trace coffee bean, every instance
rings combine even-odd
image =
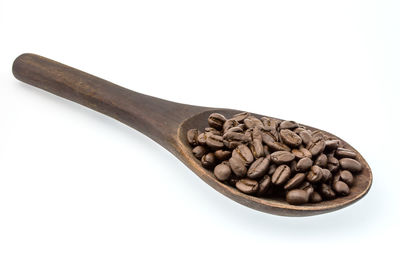
[[[298,127],[293,130],[296,134],[298,134],[299,136],[300,132],[305,131],[306,131],[306,129],[302,127]]]
[[[224,122],[222,130],[223,130],[223,133],[226,133],[226,131],[233,127],[235,127],[239,125],[239,124],[236,120],[232,119],[229,119]]]
[[[252,179],[256,179],[261,177],[265,175],[267,172],[270,162],[270,156],[266,156],[268,157],[263,157],[259,158],[253,162],[247,172],[247,174],[248,178]]]
[[[293,189],[295,190],[290,190],[286,195],[286,201],[290,204],[295,205],[299,205],[304,204],[308,202],[308,195],[306,191],[299,189]]]
[[[260,127],[256,126],[257,127],[253,128],[251,134],[252,134],[251,137],[253,140],[260,140],[262,143],[262,132]]]
[[[261,121],[263,122],[264,128],[265,130],[269,131],[274,130],[276,131],[278,125],[278,121],[277,121],[274,119],[269,118],[265,117],[261,117]]]
[[[333,156],[328,156],[328,168],[331,172],[335,172],[339,167],[339,160],[338,160]]]
[[[264,156],[264,148],[262,144],[262,141],[258,139],[254,139],[249,145],[249,147],[251,151],[253,154],[254,158],[260,158],[260,157]]]
[[[256,126],[260,127],[264,127],[263,126],[262,122],[258,119],[253,119],[255,118],[251,119],[248,118],[244,119],[244,123],[246,127],[246,128],[250,129],[256,127]]]
[[[310,143],[308,147],[307,148],[313,156],[315,156],[321,153],[322,153],[325,148],[325,144],[324,140],[320,140],[315,143]]]
[[[226,118],[221,114],[217,113],[213,113],[209,116],[208,121],[209,126],[218,130],[221,130],[226,120]]]
[[[295,176],[288,180],[284,187],[285,190],[290,190],[297,187],[298,186],[303,182],[306,176],[304,173],[297,173]]]
[[[264,145],[263,147],[263,151],[265,156],[270,154],[268,146]]]
[[[322,197],[321,196],[318,192],[314,191],[313,194],[312,192],[309,198],[309,201],[312,203],[318,203],[322,201]]]
[[[234,120],[238,122],[243,122],[243,120],[247,118],[249,115],[249,113],[247,112],[242,112],[237,114],[236,114],[231,118]]]
[[[280,131],[280,135],[281,137],[283,142],[287,145],[292,147],[296,147],[300,145],[301,145],[302,141],[301,137],[297,135],[297,134],[292,131],[288,129],[283,129]]]
[[[292,150],[289,147],[284,144],[279,142],[274,141],[272,142],[267,143],[268,147],[272,149],[270,150],[277,151],[285,151],[289,152]]]
[[[353,176],[351,172],[347,170],[343,170],[339,173],[340,175],[340,180],[344,182],[349,186],[351,186],[353,183]]]
[[[324,141],[325,139],[325,138],[324,134],[320,131],[316,130],[317,131],[313,131],[311,135],[312,137],[311,141],[314,143],[317,143],[319,141]]]
[[[259,182],[259,189],[257,194],[259,195],[263,195],[267,192],[271,185],[271,177],[269,175],[265,175]]]
[[[338,140],[326,140],[325,143],[325,149],[330,151],[333,150],[337,149],[339,146],[340,141]]]
[[[241,159],[235,157],[231,157],[229,160],[230,165],[232,170],[236,176],[240,177],[244,177],[246,175],[247,171],[247,169],[244,163]]]
[[[279,126],[280,129],[294,129],[298,127],[299,127],[298,123],[297,123],[293,121],[282,121]]]
[[[216,149],[214,150],[220,149],[224,147],[223,140],[222,136],[214,135],[216,134],[212,134],[206,138],[206,142],[207,146],[211,148],[212,149]]]
[[[231,151],[225,150],[218,150],[214,152],[215,157],[220,161],[224,161],[229,159],[231,155]]]
[[[250,149],[245,145],[241,144],[233,150],[232,155],[232,157],[236,157],[240,159],[247,165],[248,165],[253,162],[254,158]]]
[[[310,158],[306,157],[301,159],[297,162],[297,167],[298,171],[305,171],[310,168],[311,168],[311,167],[313,163],[313,162]]]
[[[248,194],[253,194],[257,192],[259,187],[259,185],[257,181],[249,179],[242,179],[237,182],[236,183],[236,188],[242,192]]]
[[[204,145],[202,146],[206,145],[206,141],[207,137],[206,133],[200,133],[197,137],[197,143],[200,145]]]
[[[316,183],[320,181],[321,180],[323,176],[322,170],[319,166],[313,165],[315,166],[312,166],[310,171],[308,172],[307,176],[307,180],[312,183]]]
[[[268,175],[272,176],[275,172],[277,167],[277,165],[275,164],[271,164],[268,170]]]
[[[272,152],[271,157],[272,161],[276,163],[277,164],[287,163],[295,159],[295,156],[291,153],[287,151],[278,151],[273,153]]]
[[[328,159],[326,155],[324,154],[320,154],[315,160],[314,164],[321,167],[327,167],[328,161]]]
[[[301,136],[302,141],[306,146],[310,144],[311,143],[311,139],[312,139],[311,135],[309,131],[301,131],[299,134],[300,138]]]
[[[331,200],[329,199],[334,199],[336,196],[335,192],[332,190],[330,186],[324,183],[322,185],[321,183],[321,188],[320,192],[322,196],[326,199]]]
[[[340,159],[339,162],[342,169],[348,170],[352,172],[353,173],[357,173],[361,171],[362,169],[362,164],[357,161],[353,159],[349,158],[342,158],[344,159]]]
[[[325,182],[331,179],[332,178],[332,174],[328,169],[324,168],[320,169],[322,170],[322,182]]]
[[[343,148],[338,148],[336,151],[335,155],[339,158],[349,158],[356,159],[356,153],[351,150]]]
[[[215,165],[216,161],[216,159],[214,153],[208,153],[206,154],[201,158],[201,162],[203,166],[203,167],[207,168],[211,168]]]
[[[214,174],[216,178],[220,181],[224,181],[228,180],[231,175],[231,169],[228,162],[226,161],[225,161],[220,164],[217,165],[214,169]]]
[[[237,132],[229,131],[225,133],[222,138],[227,141],[230,142],[232,142],[236,141],[242,143],[246,143],[251,141],[251,137],[248,136],[243,133],[239,132]],[[237,127],[232,128],[233,129]]]
[[[300,170],[297,169],[297,163],[294,159],[292,162],[291,160],[289,167],[290,165],[291,173],[292,173],[294,174],[299,172]]]
[[[189,144],[193,146],[199,145],[198,144],[197,138],[199,134],[199,130],[197,129],[191,129],[187,131],[187,139]]]
[[[286,165],[281,165],[277,167],[273,175],[272,176],[272,183],[276,185],[281,185],[285,183],[290,177],[291,172],[289,167]]]
[[[312,158],[312,156],[311,152],[307,149],[303,147],[301,147],[300,146],[299,151],[303,153],[304,157]]]
[[[207,127],[206,129],[205,127],[205,132],[221,136],[221,132],[217,130],[216,129],[211,127]]]
[[[201,159],[201,158],[205,153],[206,155],[207,149],[205,147],[201,146],[198,146],[194,147],[192,151],[194,155],[197,159]]]
[[[347,184],[341,181],[338,181],[334,183],[333,186],[334,191],[340,195],[344,196],[349,194],[350,190]]]
[[[234,127],[233,127],[227,130],[225,133],[234,132],[242,133],[244,131],[243,127],[242,129],[239,125]]]
[[[298,188],[299,189],[305,190],[308,194],[309,195],[310,195],[314,192],[314,188],[313,187],[310,183],[311,182],[305,181],[299,185]]]

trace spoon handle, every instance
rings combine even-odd
[[[116,119],[121,122],[126,124],[148,136],[169,150],[173,148],[176,134],[179,124],[185,119],[195,114],[204,110],[205,108],[176,103],[135,92],[102,79],[79,70],[35,54],[21,54],[14,62],[12,70],[15,77],[24,82],[85,106]]]

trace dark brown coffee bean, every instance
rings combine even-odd
[[[248,117],[249,118],[244,119],[244,121],[243,121],[247,129],[249,129],[253,128],[257,126],[259,127],[263,127],[263,125],[261,121],[260,120],[256,118],[252,118]]]
[[[320,140],[315,143],[310,143],[308,147],[307,148],[313,156],[315,156],[323,152],[325,148],[325,142],[324,140]]]
[[[343,170],[339,173],[340,175],[340,180],[344,182],[349,186],[351,186],[353,183],[353,176],[351,172],[347,170]]]
[[[310,158],[306,157],[301,159],[297,162],[297,170],[300,171],[305,171],[310,168],[311,168],[311,167],[313,163],[313,162]]]
[[[217,136],[219,135],[210,134],[206,139],[206,145],[212,149],[216,150],[224,147],[223,140],[222,136]]]
[[[214,153],[209,153],[205,154],[201,159],[201,162],[203,166],[203,167],[208,168],[212,168],[216,163],[216,159]]]
[[[239,124],[236,120],[232,119],[229,119],[225,121],[223,125],[223,133],[225,133],[230,129],[233,127],[235,127],[239,125]]]
[[[197,137],[197,143],[200,145],[204,145],[202,146],[206,145],[207,134],[205,133],[200,133]]]
[[[239,132],[228,131],[223,135],[223,139],[229,142],[238,141],[236,142],[246,143],[251,141],[251,137],[248,136],[243,133]],[[234,128],[236,128],[235,126]]]
[[[313,194],[312,192],[309,198],[309,201],[312,203],[318,203],[322,201],[322,197],[321,196],[318,192],[314,191]]]
[[[269,118],[265,117],[261,117],[261,121],[263,122],[264,128],[264,129],[268,131],[273,130],[277,131],[276,130],[278,125],[278,121],[277,121],[274,119]]]
[[[223,143],[226,148],[231,149],[231,150],[236,148],[238,146],[244,143],[237,141],[228,142],[230,141],[223,140]]]
[[[240,179],[236,184],[236,188],[240,191],[246,194],[253,194],[257,192],[259,187],[258,182],[254,180],[250,179]]]
[[[321,180],[323,176],[322,169],[318,166],[314,166],[316,165],[312,166],[310,171],[308,172],[307,176],[307,180],[312,183],[316,183],[320,181]]]
[[[297,163],[294,159],[293,161],[291,161],[289,166],[291,170],[291,173],[294,174],[299,172],[299,170],[297,168]]]
[[[292,147],[296,147],[302,144],[302,140],[300,136],[299,136],[294,132],[288,129],[283,129],[280,131],[280,135],[283,142],[287,145]]]
[[[338,160],[333,156],[328,156],[328,168],[331,172],[335,172],[339,167],[339,160]]]
[[[300,159],[305,157],[304,155],[300,150],[296,149],[292,149],[291,152],[295,155],[296,159]]]
[[[297,123],[293,121],[282,121],[279,126],[280,129],[294,129],[298,127],[299,127],[298,123]]]
[[[304,154],[304,157],[312,158],[312,156],[311,152],[307,149],[303,147],[300,147],[299,150],[301,152]]]
[[[328,159],[326,155],[324,154],[320,154],[315,160],[314,165],[316,165],[322,167],[327,167],[328,161]]]
[[[275,172],[277,167],[277,165],[275,164],[271,164],[269,167],[268,171],[268,175],[272,176]]]
[[[221,132],[217,130],[216,129],[211,127],[207,127],[206,129],[205,127],[205,132],[210,133],[212,134],[221,136]]]
[[[284,189],[286,190],[290,190],[295,188],[301,184],[304,180],[306,176],[304,173],[297,173],[295,176],[288,180],[289,181],[285,184]]]
[[[289,152],[292,150],[289,147],[282,143],[278,142],[274,142],[276,141],[268,143],[267,144],[269,148],[271,148],[272,151],[285,151]]]
[[[290,177],[291,172],[289,167],[286,165],[281,165],[277,167],[273,175],[272,176],[272,183],[276,185],[281,185],[287,182],[287,181]]]
[[[342,169],[348,170],[352,172],[353,173],[357,173],[362,171],[362,165],[357,161],[353,159],[349,158],[343,158],[339,160],[340,165]]]
[[[325,143],[325,149],[330,151],[333,150],[337,149],[339,146],[340,141],[338,140],[326,140]]]
[[[298,127],[293,130],[296,134],[298,134],[299,136],[300,132],[305,131],[306,131],[306,129],[302,127]]]
[[[314,192],[314,188],[313,187],[309,182],[305,181],[299,185],[298,188],[299,189],[305,190],[308,194],[309,195]]]
[[[189,144],[193,146],[199,145],[198,144],[197,138],[199,134],[199,130],[197,129],[191,129],[187,131],[187,139]]]
[[[192,151],[194,155],[197,159],[201,159],[202,156],[206,154],[207,150],[205,147],[201,146],[197,146],[195,147],[194,147]]]
[[[322,182],[324,182],[329,181],[332,177],[332,173],[327,169],[325,168],[320,169],[322,170],[322,180],[321,178]]]
[[[229,163],[231,168],[235,175],[239,177],[243,177],[246,175],[247,171],[247,169],[244,163],[241,159],[235,157],[231,157],[229,160]]]
[[[264,176],[267,172],[270,162],[270,156],[266,156],[268,157],[263,157],[258,159],[253,162],[247,172],[247,174],[248,178],[252,179],[256,179],[261,177]]]
[[[235,114],[231,119],[235,120],[240,123],[249,116],[249,113],[247,112],[240,112],[242,113]]]
[[[261,134],[262,140],[264,143],[265,144],[271,143],[277,141],[278,139],[270,132],[261,131]]]
[[[295,159],[295,157],[291,152],[285,151],[279,151],[272,153],[271,156],[272,161],[277,164],[287,163]]]
[[[235,132],[242,133],[243,131],[243,127],[242,129],[239,125],[235,127],[233,127],[231,128],[226,131],[226,133],[231,132]]]
[[[322,186],[321,187],[320,192],[322,196],[326,199],[331,200],[329,199],[334,199],[336,196],[335,192],[332,190],[330,186],[324,183],[320,185]]]
[[[271,177],[267,175],[265,175],[259,182],[259,189],[257,194],[259,195],[263,195],[267,192],[271,185]]]
[[[301,131],[299,134],[300,138],[301,137],[303,144],[307,146],[308,145],[311,143],[311,139],[312,139],[311,135],[309,131]]]
[[[250,141],[249,147],[251,151],[253,154],[254,158],[259,158],[265,155],[264,152],[264,148],[262,144],[262,141],[258,139],[256,139],[251,142]]]
[[[262,132],[260,127],[256,127],[252,129],[251,134],[252,134],[251,138],[254,140],[258,140],[262,141]]]
[[[214,174],[216,178],[220,181],[224,181],[228,180],[231,175],[231,169],[228,162],[226,161],[225,161],[220,164],[217,165],[214,169]]]
[[[222,114],[216,113],[212,113],[208,118],[208,122],[209,126],[218,130],[221,130],[226,120],[226,119]]]
[[[339,158],[349,158],[356,159],[357,156],[355,152],[351,150],[343,148],[338,148],[336,151],[335,155]]]
[[[236,157],[240,159],[247,165],[248,165],[253,162],[254,158],[252,153],[250,149],[245,145],[241,144],[233,150],[232,155],[232,157]]]
[[[350,190],[347,184],[341,181],[336,181],[338,182],[333,183],[333,187],[334,191],[340,195],[344,196],[349,194]]]
[[[228,160],[231,156],[231,151],[223,150],[218,150],[214,152],[215,157],[220,161],[223,161]]]
[[[317,131],[313,131],[311,135],[312,137],[311,141],[314,143],[316,143],[320,141],[324,141],[325,139],[325,138],[324,134],[320,131],[316,130]]]
[[[286,201],[290,204],[295,205],[299,205],[304,204],[308,202],[308,195],[306,191],[299,189],[293,189],[295,190],[290,190],[286,195]]]

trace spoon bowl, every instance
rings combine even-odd
[[[227,197],[241,204],[263,212],[285,216],[309,216],[333,211],[347,206],[362,198],[368,191],[372,183],[372,172],[366,161],[356,150],[343,140],[343,144],[356,152],[358,161],[363,165],[362,173],[356,175],[349,195],[331,200],[314,204],[296,205],[290,205],[282,198],[275,197],[271,198],[263,198],[247,195],[232,187],[218,181],[214,176],[212,172],[203,168],[199,160],[195,158],[186,138],[186,131],[192,128],[203,129],[207,124],[207,118],[212,112],[217,112],[229,117],[242,111],[235,110],[195,106],[177,103],[138,93],[89,74],[41,56],[33,54],[23,54],[14,61],[13,68],[13,74],[17,79],[62,97],[76,102],[113,118],[143,133],[158,143],[173,154],[198,176],[213,188]],[[321,130],[324,133],[341,140],[340,138]],[[312,130],[318,130],[312,127],[305,126]],[[261,115],[252,114],[258,117]]]

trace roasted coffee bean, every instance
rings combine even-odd
[[[297,168],[297,162],[294,160],[290,162],[290,167],[292,175],[293,174],[298,173],[299,171]]]
[[[295,155],[296,159],[300,159],[305,157],[304,155],[300,150],[296,149],[292,149],[291,152]]]
[[[264,128],[264,129],[268,131],[272,130],[276,130],[278,125],[278,121],[277,121],[274,119],[269,118],[265,117],[261,117],[261,121],[263,122]]]
[[[231,175],[231,169],[228,162],[226,161],[225,161],[220,164],[217,165],[214,169],[214,174],[216,178],[220,181],[224,181],[228,180]]]
[[[187,139],[189,144],[193,146],[199,145],[198,144],[197,138],[199,134],[199,130],[197,129],[191,129],[187,131]]]
[[[324,154],[320,154],[315,160],[314,164],[321,167],[327,167],[328,161],[328,159],[326,155]]]
[[[222,136],[214,135],[216,134],[210,134],[206,139],[206,145],[212,149],[216,149],[214,150],[220,149],[224,147],[223,140]]]
[[[254,129],[253,127],[251,134],[252,134],[251,137],[253,140],[260,140],[262,143],[262,132],[260,127],[255,127]]]
[[[309,198],[308,198],[309,196],[306,191],[299,189],[293,189],[295,190],[290,190],[286,195],[286,201],[290,204],[295,205],[299,205],[307,203]]]
[[[254,118],[246,118],[245,120],[244,118],[244,123],[247,129],[249,129],[253,128],[257,126],[259,127],[263,127],[263,126],[262,122],[258,119]]]
[[[286,190],[290,190],[295,188],[301,184],[304,180],[306,176],[304,173],[297,173],[295,176],[288,180],[289,181],[285,184],[284,189]]]
[[[247,165],[248,165],[253,162],[254,158],[252,153],[250,149],[245,145],[242,144],[235,148],[232,153],[232,157],[236,157],[240,159]]]
[[[271,177],[269,175],[265,175],[259,182],[259,189],[257,194],[259,195],[263,195],[267,192],[271,185]]]
[[[268,146],[264,145],[263,147],[263,151],[265,156],[270,154]]]
[[[306,129],[302,127],[298,127],[293,130],[296,134],[298,134],[299,136],[300,132],[305,131],[306,131]]]
[[[321,131],[315,130],[317,131],[313,131],[311,135],[312,137],[311,141],[314,143],[317,143],[318,141],[325,140],[324,135]]]
[[[323,152],[325,148],[325,142],[324,140],[320,140],[315,143],[310,143],[308,147],[307,148],[313,156],[315,156]]]
[[[300,138],[301,137],[303,144],[307,146],[308,145],[311,143],[311,139],[312,139],[311,135],[309,131],[301,131],[299,134]]]
[[[338,140],[326,140],[325,143],[325,149],[331,151],[337,149],[339,146],[340,141]]]
[[[339,160],[338,160],[333,156],[328,156],[328,168],[331,172],[335,172],[339,167]]]
[[[259,158],[265,155],[264,152],[264,148],[262,144],[262,141],[258,139],[257,139],[250,142],[249,147],[251,151],[253,154],[254,158]]]
[[[282,143],[274,141],[274,142],[267,143],[268,147],[271,148],[272,151],[285,151],[289,152],[292,150],[289,147]]]
[[[282,121],[279,126],[280,129],[294,129],[298,127],[299,127],[298,123],[297,123],[293,121]]]
[[[237,120],[236,121],[241,123],[245,119],[249,116],[249,113],[247,112],[240,112],[242,113],[235,114],[232,118],[233,120]]]
[[[239,125],[234,127],[233,127],[227,130],[226,133],[232,132],[236,132],[240,133],[244,131],[243,127],[242,129]]]
[[[353,176],[351,172],[347,170],[342,170],[342,172],[341,170],[339,174],[340,176],[340,180],[344,182],[349,186],[351,186],[353,183]]]
[[[223,140],[223,143],[226,148],[230,149],[234,149],[238,146],[244,143],[238,141],[234,141],[228,142],[230,141]]]
[[[357,156],[355,152],[351,150],[343,148],[338,148],[336,151],[335,155],[339,158],[349,158],[356,159],[356,155]]]
[[[312,192],[309,198],[309,201],[312,203],[318,203],[322,201],[322,197],[321,196],[318,192],[314,191],[313,194]]]
[[[289,167],[286,165],[279,165],[281,166],[277,167],[273,175],[272,176],[272,183],[276,185],[281,185],[287,182],[287,181],[290,177],[291,172]]]
[[[225,133],[225,132],[233,127],[239,126],[238,125],[239,123],[235,120],[233,119],[229,119],[225,121],[223,125],[223,133]]]
[[[321,187],[320,192],[322,196],[326,199],[331,200],[329,199],[334,199],[336,196],[335,192],[332,190],[330,186],[324,183],[320,185],[322,186]]]
[[[259,186],[258,182],[254,180],[250,179],[242,179],[237,182],[236,183],[236,188],[240,191],[247,194],[252,194],[257,193]]]
[[[209,126],[218,130],[221,130],[226,120],[226,119],[222,114],[216,113],[212,113],[208,118],[208,122]]]
[[[322,169],[318,166],[314,165],[315,166],[312,166],[310,171],[308,172],[307,176],[307,180],[312,183],[316,183],[318,182],[322,179],[323,175]]]
[[[309,195],[310,195],[314,192],[314,188],[313,187],[309,182],[305,181],[303,183],[298,186],[298,190],[299,189],[305,190],[308,194]]]
[[[202,146],[198,146],[194,147],[192,151],[194,155],[197,159],[201,159],[203,155],[205,155],[207,151],[208,150],[204,147]]]
[[[275,136],[270,132],[265,132],[261,131],[261,133],[262,141],[265,143],[263,144],[273,143],[271,142],[275,142],[279,139],[275,138]]]
[[[227,183],[228,181],[228,184],[232,186],[232,187],[236,187],[236,183],[241,179],[238,178],[234,176],[236,175],[230,175],[232,176],[228,179]]]
[[[197,143],[200,145],[206,145],[206,141],[207,137],[206,133],[200,133],[197,137]]]
[[[328,169],[324,168],[320,169],[322,170],[322,182],[325,182],[331,179],[332,178],[332,174]]]
[[[307,149],[303,147],[301,147],[300,146],[299,151],[303,153],[304,157],[312,158],[312,156],[311,152]]]
[[[206,154],[201,158],[201,162],[203,166],[203,167],[207,168],[211,168],[215,165],[216,161],[216,159],[214,153],[208,153]]]
[[[333,183],[333,187],[334,191],[340,195],[344,196],[349,194],[350,190],[347,184],[341,181],[337,181]]]
[[[246,175],[247,171],[247,169],[244,163],[241,159],[235,157],[231,157],[229,160],[229,165],[230,163],[231,168],[235,175],[239,177],[243,177]]]
[[[272,161],[277,164],[287,163],[295,159],[295,156],[291,153],[287,151],[279,151],[272,153],[271,156]]]
[[[294,132],[288,129],[283,129],[280,131],[280,135],[283,142],[287,145],[292,147],[296,147],[302,144],[302,140],[300,136],[299,136]]]
[[[305,157],[301,159],[297,162],[297,170],[300,171],[306,171],[307,169],[311,168],[312,164],[313,166],[313,161],[309,158],[307,157]]]
[[[239,132],[228,131],[222,136],[223,138],[223,140],[225,140],[229,142],[233,142],[235,141],[243,143],[246,143],[251,141],[251,137],[248,136],[243,133]],[[237,127],[232,128],[233,129]]]
[[[205,132],[221,136],[221,132],[217,130],[216,129],[211,127],[207,127],[206,129],[205,127]]]
[[[270,156],[265,157],[259,158],[253,162],[247,172],[247,174],[248,178],[252,179],[256,179],[261,177],[265,175],[267,172],[270,162]]]
[[[225,150],[218,150],[214,152],[215,157],[220,161],[224,161],[229,159],[231,156],[231,151]]]
[[[342,158],[344,159],[340,159],[339,162],[342,169],[348,170],[352,172],[353,173],[357,173],[361,171],[362,169],[362,164],[357,161],[353,159],[349,158]]]
[[[272,176],[275,172],[277,167],[277,165],[275,164],[271,164],[269,167],[268,171],[268,175]]]

